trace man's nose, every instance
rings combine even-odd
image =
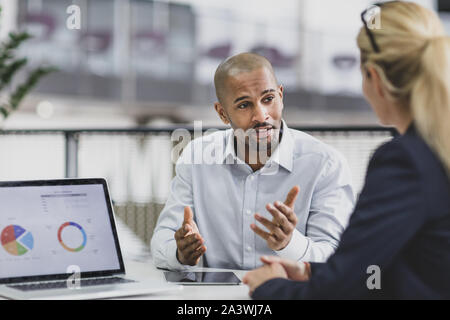
[[[255,109],[254,115],[252,120],[256,122],[264,122],[268,119],[268,115],[267,108],[260,104],[258,104]]]

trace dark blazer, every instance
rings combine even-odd
[[[255,299],[368,299],[372,298],[393,299],[450,299],[450,183],[443,166],[436,156],[417,133],[413,125],[403,136],[399,136],[377,149],[369,164],[365,184],[347,228],[342,235],[340,244],[334,255],[324,264],[311,263],[312,275],[309,282],[299,282],[283,279],[271,279],[256,289],[252,296]],[[375,265],[380,268],[381,289],[369,289],[366,283],[375,284],[375,272],[367,267]]]

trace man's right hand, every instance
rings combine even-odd
[[[177,245],[177,258],[180,263],[184,265],[188,265],[192,266],[197,265],[201,257],[206,251],[206,246],[204,246],[204,240],[200,234],[197,226],[193,219],[193,213],[190,207],[186,206],[184,209],[184,220],[181,228],[177,230],[175,234],[175,238]]]

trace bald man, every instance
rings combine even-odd
[[[151,243],[153,261],[157,267],[175,270],[184,270],[196,266],[233,269],[252,269],[261,265],[260,255],[274,255],[299,261],[324,262],[336,250],[341,235],[346,226],[355,201],[349,170],[345,160],[337,151],[305,133],[288,128],[282,118],[283,102],[283,86],[279,85],[270,62],[262,56],[249,53],[242,53],[227,59],[218,66],[214,79],[218,101],[213,105],[221,120],[232,128],[194,140],[185,148],[176,165],[176,175],[171,184],[171,192],[165,207],[161,213]],[[214,162],[198,163],[194,159],[204,159],[205,154],[198,156],[198,152],[212,151]]]

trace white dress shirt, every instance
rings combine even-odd
[[[188,269],[189,267],[180,264],[176,257],[177,246],[173,234],[181,227],[184,217],[184,206],[190,206],[194,214],[194,219],[205,242],[207,249],[201,262],[204,267],[236,269],[252,269],[261,265],[259,258],[263,255],[275,255],[300,261],[325,262],[338,246],[341,235],[347,224],[355,202],[355,196],[351,183],[351,174],[346,161],[342,155],[330,146],[307,134],[287,127],[283,120],[283,132],[281,141],[268,161],[261,169],[255,172],[235,154],[233,129],[219,131],[192,141],[185,148],[176,165],[176,175],[171,183],[170,195],[159,217],[151,242],[151,249],[154,263],[157,267],[176,270]],[[279,200],[283,202],[291,188],[299,184],[300,192],[295,203],[295,213],[298,218],[297,226],[287,247],[279,251],[274,251],[268,247],[266,241],[252,231],[250,225],[255,222],[260,228],[265,229],[253,216],[256,212],[272,221],[272,216],[265,210],[265,205]]]

